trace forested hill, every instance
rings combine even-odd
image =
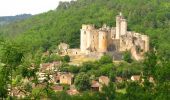
[[[0,25],[5,25],[15,21],[19,21],[25,19],[26,19],[32,16],[31,14],[20,14],[22,15],[10,16],[3,16],[1,17],[0,15]]]
[[[170,0],[76,0],[78,1],[65,2],[61,2],[56,10],[50,11],[49,12],[34,16],[26,20],[10,24],[10,25],[2,27],[0,29],[1,34],[7,36],[11,36],[16,38],[12,38],[19,43],[23,43],[35,49],[40,48],[44,50],[50,49],[57,45],[61,41],[68,43],[73,47],[79,47],[80,28],[82,24],[95,24],[97,28],[101,26],[105,23],[111,26],[115,26],[115,16],[121,11],[127,20],[128,22],[128,30],[131,30],[149,35],[151,38],[151,47],[155,46],[162,54],[168,55],[170,48],[170,44],[169,46],[170,40]]]

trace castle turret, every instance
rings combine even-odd
[[[107,32],[105,31],[99,31],[99,49],[98,47],[99,51],[100,52],[107,52]]]
[[[148,52],[149,50],[149,37],[146,35],[142,35],[142,39],[144,42],[144,52]]]
[[[81,52],[85,53],[83,52],[85,52],[87,47],[87,43],[86,39],[87,37],[86,32],[87,31],[82,28],[80,31],[81,31],[80,42],[80,46]]]
[[[120,39],[121,34],[122,35],[125,35],[127,32],[127,23],[126,19],[123,18],[122,13],[121,13],[117,16],[116,17],[116,39]]]

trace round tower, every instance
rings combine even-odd
[[[99,47],[99,52],[107,52],[107,32],[103,31],[99,31],[99,45],[98,49]]]

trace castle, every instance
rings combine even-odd
[[[130,31],[127,30],[127,22],[125,18],[123,17],[121,13],[117,16],[116,17],[116,27],[110,27],[106,25],[103,25],[103,27],[98,29],[96,29],[94,25],[82,25],[82,29],[80,29],[81,33],[80,38],[80,49],[73,49],[76,50],[76,54],[87,55],[93,55],[91,56],[98,55],[106,54],[108,53],[113,55],[115,52],[119,52],[130,51],[132,55],[133,58],[137,60],[143,59],[143,54],[149,50],[149,37],[146,35],[144,35]],[[64,50],[68,53],[69,50]],[[70,52],[74,52],[73,50]]]
[[[141,34],[129,31],[127,31],[127,22],[124,18],[120,12],[120,15],[116,16],[116,27],[110,27],[105,25],[104,24],[102,28],[97,29],[93,26],[95,25],[82,25],[81,33],[80,46],[81,52],[85,54],[89,54],[92,52],[105,53],[115,51],[121,52],[126,51],[131,51],[132,55],[136,60],[140,60],[141,59],[143,54],[149,50],[149,37],[146,35],[141,35]]]

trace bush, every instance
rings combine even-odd
[[[104,57],[103,55],[99,61],[101,64],[113,63],[112,62],[113,60],[111,56],[108,55],[104,55]]]
[[[88,75],[82,72],[83,73],[79,73],[75,78],[75,85],[78,90],[83,91],[88,90],[90,87],[90,80]]]
[[[133,61],[131,55],[132,54],[128,51],[124,52],[123,56],[123,60],[129,63],[131,63]]]
[[[67,55],[66,54],[63,58],[63,61],[66,62],[70,62],[70,57]]]

